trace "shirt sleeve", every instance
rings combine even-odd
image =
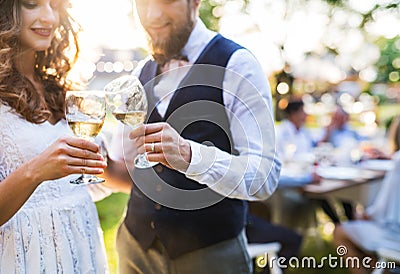
[[[279,181],[279,188],[284,187],[297,187],[305,185],[311,183],[313,180],[313,174],[309,173],[305,173],[298,176],[281,175]]]
[[[269,84],[260,65],[253,55],[247,49],[240,49],[233,54],[228,64],[223,83],[223,96],[227,114],[230,124],[230,129],[234,148],[238,151],[238,155],[233,155],[219,149],[190,141],[192,152],[192,158],[189,167],[185,173],[186,177],[206,185],[221,195],[233,198],[249,200],[260,200],[267,199],[275,190],[278,183],[281,164],[275,155],[275,135],[271,93]]]

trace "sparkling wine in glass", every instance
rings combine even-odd
[[[135,128],[144,123],[146,117],[148,104],[147,102],[146,93],[142,85],[137,77],[131,75],[127,75],[118,78],[112,81],[105,86],[106,100],[108,107],[115,118],[124,124],[132,128]],[[156,162],[149,162],[146,157],[146,153],[137,155],[134,162],[137,168],[149,168],[159,163]]]
[[[67,91],[66,98],[66,117],[68,124],[75,136],[83,138],[90,141],[94,141],[94,139],[100,132],[104,122],[106,114],[105,93],[101,90],[84,90],[82,91]],[[70,181],[71,184],[84,185],[100,183],[104,182],[105,180],[90,174],[82,174],[79,178]]]

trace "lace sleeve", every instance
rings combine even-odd
[[[11,121],[13,115],[9,111],[9,107],[5,106],[0,103],[0,182],[2,181],[12,172],[19,166],[22,164],[22,158],[17,147],[16,143],[13,141],[14,131],[11,126],[10,119]]]
[[[5,156],[4,155],[3,139],[3,130],[0,130],[0,182],[2,182],[5,178],[6,177],[4,163],[5,162],[4,159]]]

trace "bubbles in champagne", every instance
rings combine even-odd
[[[131,111],[133,112],[122,113],[114,112],[113,114],[116,118],[116,119],[120,121],[124,124],[133,127],[135,127],[145,122],[146,113],[143,111]]]

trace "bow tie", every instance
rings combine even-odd
[[[173,58],[166,62],[164,65],[160,66],[161,73],[171,70],[188,65],[189,63],[187,57],[181,56],[181,58]]]

